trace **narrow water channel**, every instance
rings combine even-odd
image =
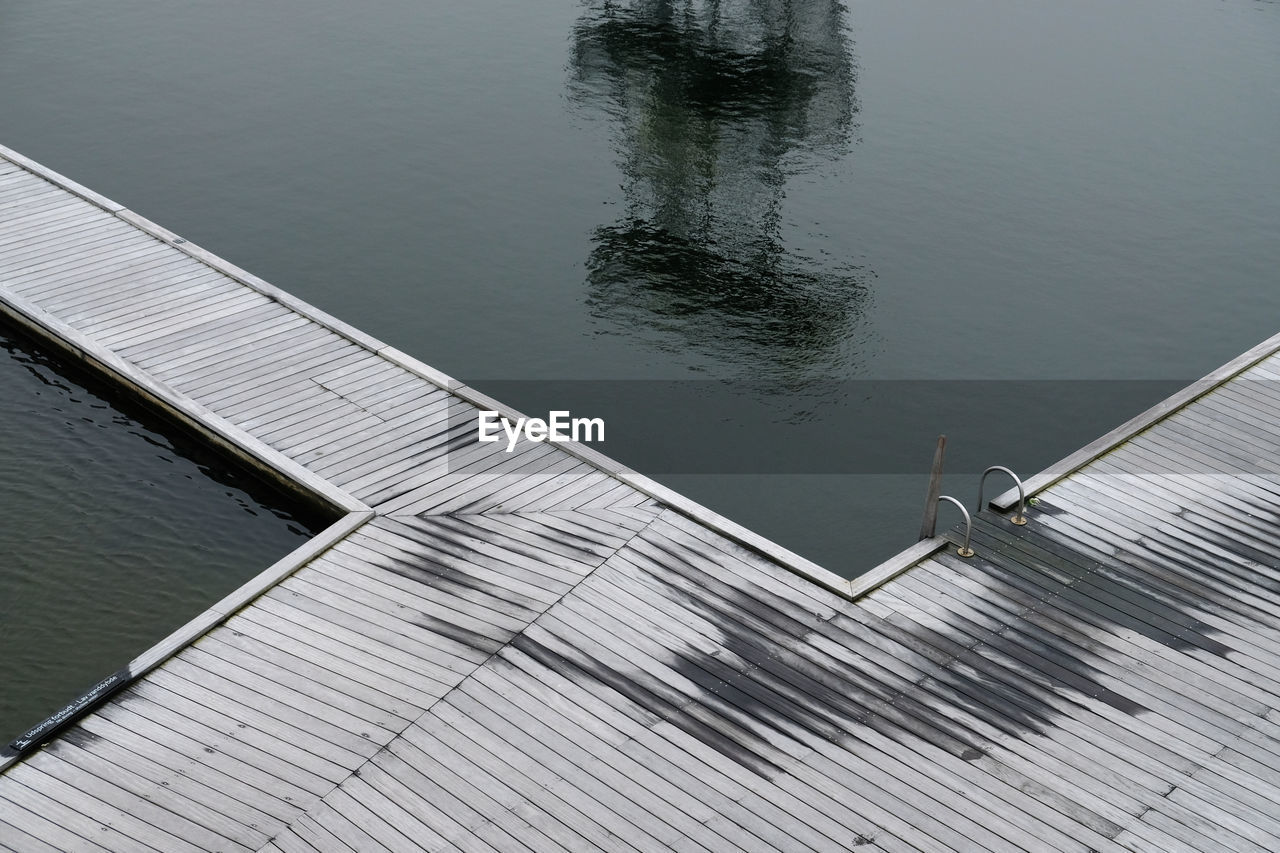
[[[0,745],[35,725],[300,544],[326,524],[325,517],[296,503],[214,453],[117,389],[43,349],[6,325],[0,325]]]

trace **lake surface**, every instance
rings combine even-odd
[[[0,714],[0,745],[6,743],[71,701],[300,544],[324,526],[326,520],[309,511],[290,512],[293,502],[204,449],[199,443],[102,382],[42,350],[0,324],[0,514]]]
[[[207,0],[162,7],[144,1],[14,0],[0,19],[0,139],[357,326],[535,415],[557,407],[607,418],[607,452],[841,574],[856,575],[913,541],[935,434],[950,434],[948,491],[971,502],[976,470],[997,462],[1030,474],[1280,329],[1280,4],[1250,0],[775,2],[701,4],[384,0],[372,2]]]

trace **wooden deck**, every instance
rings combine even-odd
[[[1280,845],[1280,437],[1280,339],[1266,343],[1178,407],[1160,409],[1045,484],[1026,528],[990,511],[977,518],[972,560],[931,541],[873,575],[878,585],[848,583],[585,449],[524,444],[513,455],[475,441],[473,411],[485,398],[89,192],[0,148],[0,304],[28,327],[70,347],[231,451],[346,512],[333,528],[131,664],[121,676],[129,685],[36,750],[6,760],[0,782],[0,848],[15,851],[723,850],[728,851],[1275,851]]]

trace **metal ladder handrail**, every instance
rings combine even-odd
[[[983,489],[987,476],[993,472],[998,471],[1008,474],[1015,482],[1019,496],[1018,511],[1009,521],[1016,525],[1023,525],[1027,524],[1026,511],[1026,502],[1024,486],[1020,478],[1011,470],[1006,467],[997,465],[990,467],[984,471],[980,479],[978,493],[977,512],[982,512],[984,508],[983,499]]]
[[[944,495],[938,497],[937,502],[947,501],[951,503],[959,509],[964,517],[966,525],[966,530],[964,544],[957,548],[957,555],[963,558],[968,558],[973,556],[974,552],[970,545],[972,529],[972,522],[971,517],[968,511],[961,502],[953,497]]]

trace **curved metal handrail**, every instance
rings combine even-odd
[[[1008,474],[1015,482],[1019,495],[1018,512],[1009,520],[1016,525],[1023,525],[1027,524],[1026,511],[1026,503],[1024,486],[1021,480],[1013,471],[1006,467],[997,465],[990,467],[983,472],[979,483],[977,511],[981,512],[984,508],[983,499],[983,488],[985,480],[990,473],[998,471]]]
[[[972,529],[972,521],[969,513],[962,503],[954,497],[944,495],[938,497],[937,502],[946,501],[952,503],[960,510],[964,517],[966,525],[966,532],[963,546],[957,548],[957,555],[963,558],[973,557],[974,552],[970,545]]]

